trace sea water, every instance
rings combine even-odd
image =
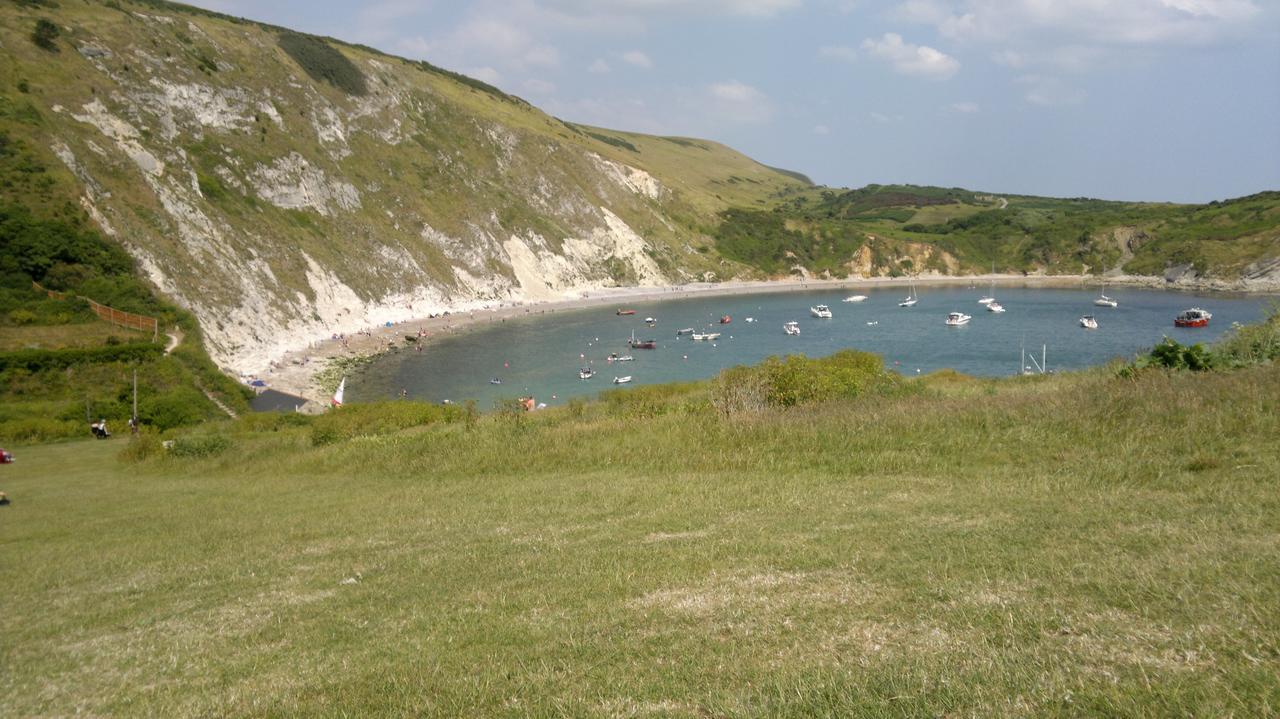
[[[1115,288],[1107,293],[1120,303],[1116,308],[1093,306],[1096,290],[1041,288],[996,288],[995,295],[1007,311],[993,314],[977,301],[989,288],[931,287],[920,288],[918,305],[899,308],[907,288],[888,288],[719,296],[698,296],[550,312],[533,306],[525,316],[479,324],[428,342],[420,353],[409,348],[381,357],[347,383],[348,401],[367,401],[398,397],[404,390],[409,398],[431,402],[475,400],[485,410],[501,399],[530,395],[550,406],[612,388],[710,378],[726,367],[757,363],[768,356],[799,353],[818,358],[848,348],[879,354],[888,368],[910,377],[946,368],[981,377],[1018,374],[1023,347],[1039,361],[1043,347],[1049,371],[1078,369],[1136,355],[1167,336],[1181,343],[1212,342],[1235,324],[1259,321],[1274,297]],[[1214,314],[1208,328],[1175,328],[1172,318],[1189,307],[1200,307]],[[714,342],[694,341],[676,330],[687,328],[722,333]],[[943,324],[948,312],[972,314],[971,322],[958,328]],[[657,350],[631,349],[627,344],[633,333],[636,339],[657,339]],[[835,315],[830,320],[811,317],[810,306],[826,303]],[[1098,318],[1098,330],[1083,329],[1078,320],[1088,313]],[[798,321],[801,335],[785,335],[783,324]],[[634,362],[608,362],[610,353],[634,356]],[[841,300],[852,293],[868,295],[862,303],[846,303]],[[580,380],[581,367],[594,368],[594,379]],[[631,385],[613,385],[613,377],[632,376]],[[617,316],[619,306],[637,310],[635,315]],[[718,319],[727,313],[733,321],[722,326]],[[653,328],[644,323],[646,316],[658,320]]]

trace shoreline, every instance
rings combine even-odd
[[[418,346],[427,345],[438,338],[511,317],[586,309],[594,307],[690,298],[836,290],[850,290],[904,286],[914,281],[917,286],[968,286],[993,282],[1002,286],[1080,287],[1108,285],[1196,292],[1214,291],[1266,294],[1280,291],[1280,286],[1262,281],[1256,289],[1231,283],[1171,283],[1160,277],[1128,276],[987,274],[983,275],[830,279],[751,280],[662,286],[641,286],[578,290],[581,296],[558,299],[502,302],[479,309],[463,310],[440,316],[407,320],[389,326],[370,327],[340,339],[328,338],[288,352],[256,376],[266,381],[270,389],[301,397],[313,411],[328,404],[328,391],[316,386],[316,377],[336,359],[372,358],[398,347],[400,352],[413,348],[401,339],[406,335],[419,335]]]

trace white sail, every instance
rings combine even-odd
[[[331,403],[333,407],[339,407],[343,406],[345,386],[345,377],[343,377],[339,385],[332,398]]]

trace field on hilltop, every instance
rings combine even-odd
[[[1280,444],[1280,364],[1212,372],[1103,368],[1081,373],[984,381],[943,372],[920,380],[893,379],[869,354],[845,353],[822,360],[789,359],[731,371],[717,381],[606,393],[601,401],[527,414],[508,407],[492,414],[405,402],[355,406],[317,418],[268,414],[176,434],[167,453],[155,438],[18,447],[18,464],[0,467],[0,484],[15,502],[0,509],[4,707],[11,715],[234,716],[320,715],[887,716],[1273,715],[1280,706]],[[1275,356],[1275,319],[1270,335],[1252,334],[1220,359]],[[1171,366],[1205,357],[1199,349],[1171,348],[1152,356]]]

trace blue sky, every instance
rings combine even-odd
[[[870,183],[908,182],[1012,193],[1142,200],[1209,201],[1280,187],[1280,3],[1272,0],[483,0],[467,3],[432,0],[273,0],[195,0],[195,5],[371,46],[454,69],[495,84],[566,120],[626,130],[710,138],[730,145],[765,163],[804,172],[821,184],[855,187]]]

